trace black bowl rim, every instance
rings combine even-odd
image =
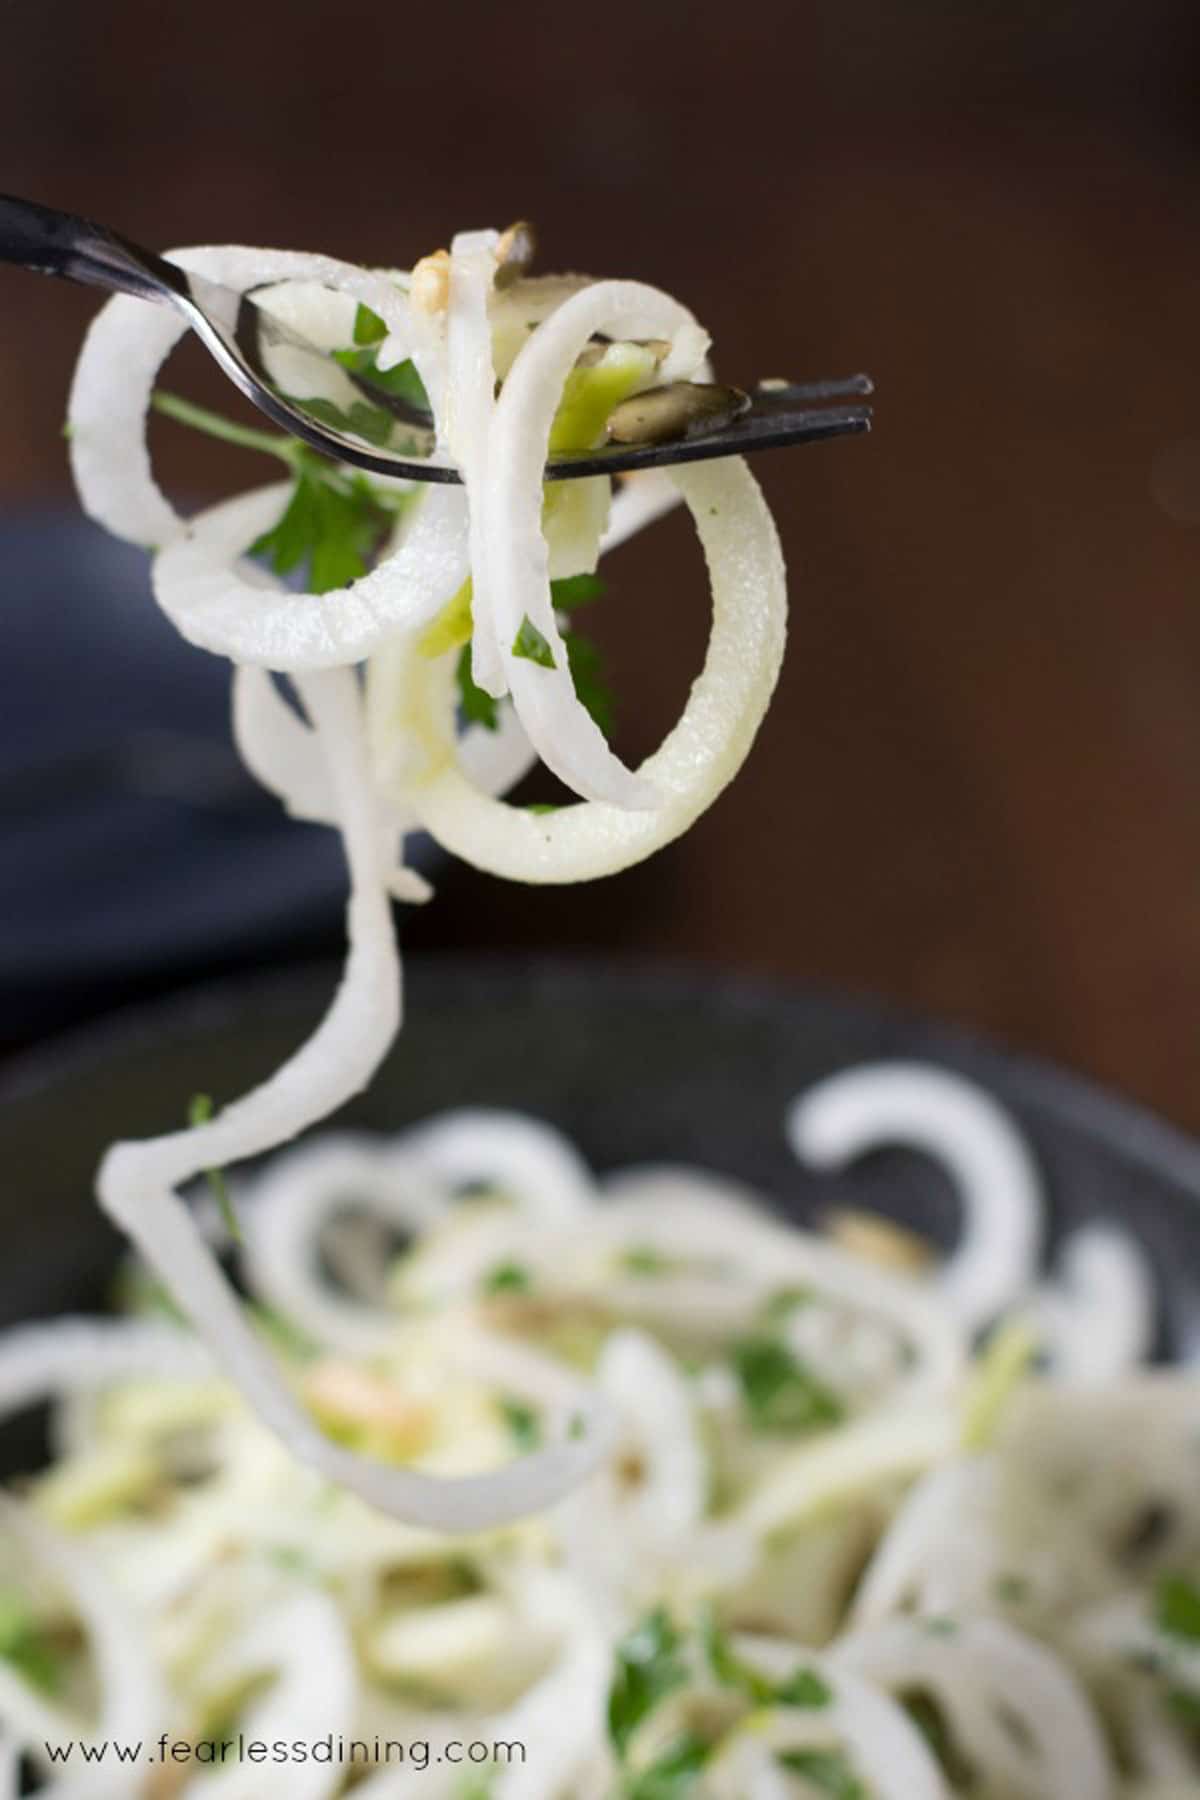
[[[657,992],[711,1005],[713,1010],[796,1011],[836,1008],[879,1034],[911,1044],[905,1055],[952,1065],[989,1090],[998,1075],[1005,1089],[1001,1103],[1033,1110],[1178,1189],[1200,1206],[1200,1143],[1147,1107],[1038,1055],[1018,1050],[981,1033],[865,992],[812,983],[782,982],[720,966],[664,957],[626,954],[429,951],[405,957],[409,1012],[418,1008],[423,977],[441,972],[454,980],[511,982],[516,975],[558,982],[618,984],[634,995],[651,983]],[[0,1064],[0,1107],[16,1104],[121,1053],[218,1029],[253,1007],[258,1015],[294,1016],[303,1006],[318,1017],[336,988],[341,965],[322,959],[263,972],[228,975],[121,1008],[87,1024],[62,1032]]]

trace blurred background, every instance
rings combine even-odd
[[[465,225],[536,220],[543,267],[640,276],[678,293],[714,333],[719,370],[733,380],[871,371],[878,385],[876,434],[760,461],[791,569],[790,657],[773,713],[738,784],[688,838],[644,867],[581,892],[506,887],[458,865],[440,868],[436,903],[403,919],[409,946],[588,948],[668,954],[888,998],[1070,1063],[1200,1128],[1200,20],[1193,0],[805,0],[603,8],[453,4],[394,13],[356,1],[256,0],[231,17],[143,0],[6,7],[0,82],[0,186],[100,218],[150,246],[229,240],[325,250],[355,260],[406,265]],[[0,270],[0,535],[6,620],[0,672],[0,1034],[10,1047],[149,991],[337,947],[342,882],[330,844],[274,816],[226,748],[227,668],[175,642],[149,601],[143,557],[77,520],[61,434],[69,372],[95,293]],[[590,621],[613,663],[622,750],[647,751],[678,709],[706,637],[706,583],[685,521],[674,518],[614,560],[607,596]],[[255,461],[162,423],[154,442],[173,492],[200,501],[267,477]],[[170,384],[236,412],[233,394],[186,352]]]

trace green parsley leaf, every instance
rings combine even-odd
[[[333,358],[351,373],[360,376],[373,387],[404,402],[415,409],[429,411],[428,395],[417,369],[411,359],[405,359],[385,371],[377,368],[375,350],[344,350],[333,352]],[[397,423],[404,424],[384,409],[378,409],[386,413],[390,429]],[[365,395],[364,403],[369,404]]]
[[[1154,1617],[1159,1630],[1166,1634],[1193,1642],[1200,1642],[1200,1586],[1189,1578],[1178,1574],[1167,1574],[1159,1580],[1156,1591]]]
[[[251,545],[248,554],[263,557],[274,572],[284,577],[304,567],[309,590],[318,594],[334,591],[359,579],[367,572],[368,562],[391,526],[391,511],[364,478],[327,478],[315,467],[301,466],[291,497],[280,521]]]
[[[12,1665],[29,1684],[44,1694],[53,1695],[61,1690],[65,1673],[62,1661],[26,1603],[17,1593],[0,1590],[0,1658]]]
[[[404,360],[385,371],[377,367],[377,349],[387,335],[387,324],[371,309],[360,303],[356,313],[353,341],[355,347],[333,352],[333,358],[351,373],[360,376],[382,391],[399,398],[424,411],[430,410],[427,392],[412,361]]]
[[[622,1269],[627,1273],[638,1276],[653,1277],[667,1273],[676,1265],[675,1260],[667,1256],[652,1245],[632,1245],[623,1252],[620,1261]]]
[[[809,1709],[823,1708],[831,1704],[833,1697],[831,1689],[815,1670],[800,1667],[776,1687],[774,1697],[777,1704],[798,1708]]]
[[[474,683],[471,666],[471,646],[468,642],[461,649],[456,667],[460,710],[465,721],[480,724],[493,733],[498,729],[497,701]]]
[[[798,1286],[789,1286],[777,1290],[770,1295],[762,1306],[761,1315],[764,1321],[772,1323],[781,1323],[790,1317],[798,1309],[810,1303],[813,1297],[812,1290]]]
[[[605,582],[599,575],[592,573],[581,573],[574,576],[561,578],[551,582],[551,597],[555,609],[566,611],[592,602],[601,597],[605,590]]]
[[[516,657],[527,659],[543,667],[552,668],[556,667],[551,646],[545,637],[525,614],[512,644],[512,654]]]
[[[994,1596],[1002,1605],[1019,1606],[1029,1598],[1030,1586],[1028,1579],[1017,1573],[1001,1572],[993,1580],[992,1587]]]
[[[510,1261],[497,1264],[484,1276],[481,1285],[482,1291],[488,1294],[523,1293],[529,1292],[533,1285],[532,1274],[525,1265]]]
[[[714,1676],[722,1685],[736,1689],[746,1694],[759,1706],[769,1706],[774,1696],[774,1684],[770,1679],[739,1656],[734,1650],[728,1634],[720,1627],[712,1613],[708,1610],[702,1623],[701,1632],[704,1649]]]
[[[368,345],[380,342],[387,336],[387,327],[384,320],[368,306],[360,302],[357,306],[353,331],[353,341],[355,345]]]
[[[799,1775],[812,1787],[836,1800],[869,1800],[868,1789],[857,1777],[843,1753],[839,1751],[812,1748],[777,1751],[776,1760],[789,1772]]]
[[[525,1403],[509,1397],[502,1397],[499,1402],[501,1412],[517,1447],[523,1451],[537,1450],[542,1441],[541,1419],[536,1410]]]
[[[758,1706],[783,1705],[807,1709],[825,1707],[832,1703],[832,1692],[819,1674],[809,1668],[799,1667],[781,1682],[774,1681],[740,1656],[735,1650],[729,1637],[709,1610],[702,1624],[703,1643],[712,1672],[721,1684],[742,1691]]]
[[[742,1391],[742,1396],[755,1428],[769,1433],[797,1434],[833,1426],[843,1421],[845,1409],[837,1395],[811,1372],[776,1337],[758,1334],[739,1341],[732,1346],[731,1361]]]
[[[632,1778],[624,1790],[625,1800],[683,1800],[695,1792],[696,1778],[710,1757],[713,1745],[692,1731],[684,1731],[673,1739],[655,1762]]]
[[[600,729],[607,735],[611,734],[614,714],[613,697],[604,673],[601,652],[591,640],[570,629],[562,634],[569,668],[577,696]]]
[[[682,1654],[682,1640],[665,1608],[660,1607],[648,1614],[617,1645],[615,1670],[608,1701],[608,1722],[610,1738],[619,1754],[623,1755],[635,1730],[663,1699],[687,1680],[687,1670]]]
[[[205,1175],[218,1206],[227,1231],[232,1240],[239,1244],[244,1242],[242,1228],[234,1207],[223,1171],[216,1168],[210,1168],[205,1171]],[[210,1121],[213,1116],[213,1102],[210,1095],[198,1093],[191,1097],[188,1108],[188,1125],[194,1128]]]
[[[533,816],[543,816],[555,813],[562,809],[561,805],[554,803],[529,803],[524,809]]]

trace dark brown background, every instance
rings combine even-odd
[[[93,213],[151,244],[227,239],[318,248],[357,259],[404,263],[466,225],[536,219],[547,264],[642,276],[678,292],[711,328],[727,374],[873,372],[880,391],[874,439],[799,451],[760,466],[792,566],[793,644],[774,714],[736,788],[679,848],[585,894],[506,888],[460,869],[443,875],[438,903],[409,927],[412,942],[641,947],[879,992],[1061,1058],[1200,1126],[1200,235],[1200,16],[1192,0],[740,4],[379,7],[256,0],[227,11],[133,0],[9,3],[1,19],[0,186]],[[701,653],[704,584],[684,526],[676,520],[624,556],[599,625],[620,669],[624,748],[648,747]],[[60,422],[73,351],[94,296],[14,274],[0,283],[0,504],[66,489]],[[177,481],[196,492],[230,486],[240,473],[202,442],[163,441]]]

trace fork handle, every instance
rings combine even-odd
[[[0,262],[143,298],[171,302],[187,295],[186,277],[172,264],[102,226],[82,218],[23,199],[0,195]]]

